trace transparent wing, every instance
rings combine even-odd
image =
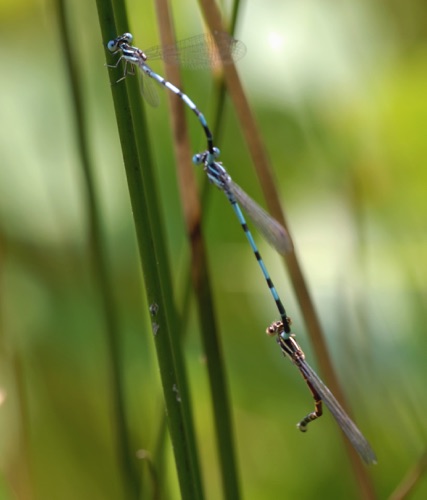
[[[154,107],[158,106],[160,101],[157,89],[154,80],[146,75],[142,69],[138,65],[138,71],[137,69],[140,90],[142,95],[147,103]]]
[[[244,56],[246,52],[246,47],[242,42],[235,39],[227,33],[223,32],[215,32],[215,35],[207,34],[198,35],[179,41],[175,44],[164,46],[155,46],[143,51],[147,57],[147,61],[158,59],[162,59],[166,62],[179,65],[193,69],[215,67],[223,63],[227,64],[238,60]]]
[[[231,180],[227,185],[230,190],[238,202],[244,209],[247,214],[259,231],[270,245],[280,254],[283,255],[292,251],[293,247],[291,240],[288,233],[282,225],[271,216],[263,209],[238,186],[235,182]]]
[[[377,461],[375,453],[364,436],[347,414],[330,391],[304,359],[299,359],[298,366],[318,393],[322,400],[328,408],[347,437],[366,464],[375,464]]]

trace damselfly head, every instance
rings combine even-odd
[[[114,53],[120,49],[121,44],[125,43],[128,44],[132,44],[133,39],[133,35],[130,33],[124,33],[124,34],[112,40],[111,40],[107,43],[107,47],[109,51]]]
[[[192,161],[194,165],[199,165],[204,162],[204,158],[205,154],[203,153],[199,153],[194,155],[193,156]]]
[[[122,41],[123,41],[129,44],[132,44],[133,40],[133,35],[130,33],[124,33],[121,37]]]
[[[286,316],[286,322],[289,328],[286,331],[285,329],[283,321],[276,321],[269,325],[266,330],[266,334],[270,336],[278,335],[284,338],[285,339],[287,339],[294,336],[295,335],[290,332],[290,327],[292,323],[292,321],[290,317]]]
[[[115,40],[111,40],[107,43],[107,47],[110,52],[114,52],[117,51],[117,39],[113,39]]]
[[[281,321],[276,321],[269,325],[266,330],[266,334],[269,336],[273,336],[277,334],[280,334],[283,329],[283,322]]]
[[[199,153],[194,155],[192,159],[193,164],[198,165],[206,163],[209,161],[209,151],[205,151],[201,153]],[[219,157],[220,153],[220,152],[219,148],[215,147],[213,147],[213,158],[215,159]],[[212,161],[212,154],[210,160]]]

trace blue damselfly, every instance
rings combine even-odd
[[[218,148],[214,147],[213,161],[207,151],[193,156],[193,162],[197,165],[203,164],[205,171],[210,182],[217,186],[227,197],[236,215],[249,242],[253,252],[258,262],[284,324],[288,324],[286,312],[268,272],[252,235],[248,227],[243,214],[240,208],[239,203],[244,207],[248,215],[270,244],[281,254],[292,252],[292,243],[288,234],[281,224],[280,224],[266,212],[233,181],[221,162],[215,161],[219,154]]]
[[[275,322],[266,329],[269,336],[277,335],[277,341],[282,351],[299,369],[315,401],[315,411],[310,413],[297,424],[300,431],[305,432],[308,424],[322,415],[322,401],[326,404],[339,425],[361,457],[368,464],[376,464],[376,456],[369,444],[360,431],[345,412],[330,391],[305,360],[304,353],[296,342],[290,326],[291,322],[263,261],[239,205],[241,202],[251,219],[267,240],[279,253],[284,254],[292,251],[292,243],[288,234],[282,226],[270,216],[239,187],[232,179],[222,164],[215,159],[219,156],[219,150],[214,148],[213,162],[207,152],[194,155],[193,162],[197,165],[202,164],[210,182],[217,186],[227,197],[243,229],[258,262],[281,317],[281,321]]]
[[[126,33],[108,42],[107,49],[114,54],[119,53],[120,57],[115,65],[109,65],[109,67],[117,67],[123,59],[124,63],[124,74],[118,81],[122,80],[129,74],[134,74],[134,68],[137,67],[140,78],[140,91],[148,103],[154,106],[158,105],[158,94],[150,78],[156,81],[178,96],[196,115],[204,130],[207,140],[207,148],[210,154],[213,154],[213,137],[205,118],[190,98],[174,85],[155,72],[148,66],[147,61],[151,60],[162,59],[166,62],[174,64],[179,64],[193,69],[210,67],[220,64],[228,64],[238,60],[245,54],[246,49],[243,43],[235,39],[225,32],[217,32],[212,35],[206,34],[199,35],[189,38],[168,46],[156,46],[143,51],[132,45],[133,37],[131,33]]]

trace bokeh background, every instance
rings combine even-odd
[[[378,498],[387,498],[425,452],[427,436],[426,366],[427,144],[427,9],[424,2],[297,1],[247,1],[241,5],[236,36],[247,45],[247,55],[237,66],[273,165],[296,248],[325,332],[330,353],[357,422],[377,452],[379,463],[369,471]],[[0,320],[1,338],[0,389],[0,499],[121,499],[111,427],[111,387],[103,316],[89,254],[83,180],[76,147],[73,109],[61,46],[55,4],[45,1],[3,0],[0,5],[0,127]],[[357,498],[357,490],[337,427],[328,412],[303,436],[295,430],[295,423],[312,408],[312,400],[297,371],[262,332],[277,314],[267,288],[226,198],[217,190],[211,191],[204,218],[217,311],[232,403],[240,479],[244,498]],[[120,321],[120,346],[128,423],[143,486],[153,480],[142,450],[153,451],[163,422],[163,404],[113,106],[95,2],[76,1],[66,7],[79,62],[90,143],[110,269]],[[178,193],[166,97],[162,94],[159,109],[146,109],[167,231],[177,304],[186,286],[189,253]],[[193,305],[188,323],[185,351],[207,498],[220,498],[221,493],[205,364]],[[235,181],[262,204],[261,193],[235,116],[229,107],[221,131],[221,157]],[[263,255],[294,324],[294,329],[311,365],[317,366],[289,280],[277,255],[257,238]],[[148,2],[127,2],[135,44],[142,48],[158,43],[154,7]],[[203,72],[183,74],[185,89],[210,119],[214,112],[212,75]],[[204,23],[194,0],[172,1],[178,39],[202,32]],[[171,445],[166,441],[165,462],[158,479],[167,498],[179,498]],[[194,152],[203,149],[204,141],[198,122],[188,114]],[[422,473],[411,498],[427,498],[427,483]]]

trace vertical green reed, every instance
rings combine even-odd
[[[164,222],[161,216],[153,165],[147,135],[147,130],[136,79],[127,79],[125,84],[112,86],[112,92],[133,214],[138,245],[150,313],[168,420],[168,425],[174,452],[182,498],[191,499],[203,498],[203,493],[191,411],[191,405],[179,338],[177,317],[173,300],[171,276],[168,262],[164,232]],[[99,19],[104,46],[112,38],[128,29],[126,10],[122,2],[106,2],[98,0],[97,5]],[[111,84],[117,79],[117,72],[110,71]],[[110,54],[107,54],[107,62],[111,62]]]

